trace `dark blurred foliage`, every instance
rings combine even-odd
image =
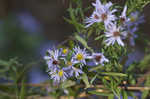
[[[8,59],[13,57],[17,57],[15,56],[25,59],[29,59],[34,57],[35,51],[38,46],[37,46],[42,38],[41,38],[37,35],[32,35],[23,30],[22,27],[20,27],[19,23],[15,16],[11,15],[10,16],[5,19],[6,20],[1,21],[0,32],[0,42],[1,46],[0,49],[1,53],[0,58],[3,59]]]

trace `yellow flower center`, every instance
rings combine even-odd
[[[72,62],[68,61],[67,64],[68,66],[72,66]]]
[[[84,57],[82,53],[78,53],[80,54],[76,54],[78,55],[76,56],[77,60],[81,60],[85,58]]]
[[[69,49],[63,49],[62,53],[63,51],[63,54],[67,54],[68,50]]]
[[[131,17],[130,20],[131,22],[135,22],[135,18],[133,17]]]
[[[109,76],[105,76],[103,77],[107,80],[110,80],[110,77]]]
[[[63,70],[60,70],[58,73],[59,77],[62,77],[63,75]]]

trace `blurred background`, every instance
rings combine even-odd
[[[48,48],[55,47],[58,43],[62,41],[69,35],[71,35],[72,30],[73,30],[63,19],[67,14],[67,13],[66,9],[68,5],[65,1],[57,0],[0,0],[0,52],[0,59],[4,60],[8,60],[11,58],[18,57],[19,61],[25,64],[34,61],[38,61],[42,59],[45,54],[45,52]],[[38,83],[47,79],[47,74],[44,75],[45,71],[40,70],[43,69],[39,63],[39,66],[33,66],[30,72],[29,73],[29,82],[36,83]]]
[[[63,17],[68,17],[67,9],[69,5],[69,0],[0,0],[0,59],[4,60],[8,60],[11,58],[17,57],[20,62],[26,64],[33,61],[38,61],[42,60],[43,56],[45,55],[45,51],[49,48],[52,48],[64,40],[70,35],[71,35],[74,30],[72,26],[65,22]],[[28,82],[33,83],[38,83],[43,82],[48,79],[48,75],[47,74],[43,68],[43,65],[39,64],[36,64],[28,73]],[[145,22],[142,26],[144,35],[146,35],[150,38],[150,4],[148,4],[144,9]],[[86,6],[90,4],[90,2],[94,2],[96,0],[83,0],[83,6]],[[118,3],[122,5],[125,3],[125,0],[110,0],[116,3]],[[141,57],[145,53],[141,53],[143,51],[140,51],[140,54],[135,54]],[[142,50],[142,45],[138,46],[139,49]],[[138,57],[134,55],[136,58]]]

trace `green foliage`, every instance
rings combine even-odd
[[[62,88],[66,89],[67,88],[75,85],[75,82],[74,82],[70,80],[63,82],[61,86],[62,86]]]
[[[149,69],[150,59],[150,55],[149,54],[145,56],[143,60],[142,60],[138,66],[142,72],[143,71],[147,69],[148,67]]]
[[[143,91],[142,95],[142,99],[146,99],[147,96],[149,96],[150,92],[149,90],[144,90],[146,91]],[[145,86],[150,87],[150,76],[149,74],[144,85]]]
[[[70,15],[70,19],[67,19],[65,18],[66,21],[75,26],[77,32],[73,33],[75,34],[75,37],[74,38],[81,44],[90,51],[93,52],[95,51],[91,48],[93,47],[89,47],[88,43],[92,36],[94,36],[94,42],[99,42],[100,44],[100,48],[97,47],[97,49],[101,49],[99,51],[103,52],[105,56],[109,57],[110,63],[105,65],[104,67],[100,66],[90,68],[90,72],[94,72],[93,71],[97,74],[89,77],[89,74],[88,76],[84,74],[82,77],[84,84],[85,82],[86,88],[88,88],[94,83],[98,80],[98,81],[102,81],[102,82],[106,88],[112,92],[114,94],[109,93],[105,93],[96,91],[97,90],[92,91],[88,91],[88,93],[93,94],[105,96],[108,96],[109,99],[113,99],[115,94],[119,99],[121,94],[123,97],[123,99],[127,99],[132,93],[129,92],[125,90],[118,88],[118,86],[122,84],[122,81],[128,81],[128,84],[135,85],[136,83],[136,78],[134,78],[139,76],[134,74],[138,71],[135,71],[135,68],[140,68],[141,72],[147,68],[148,68],[149,61],[149,57],[148,55],[140,62],[139,63],[141,64],[135,63],[131,64],[125,71],[122,69],[126,68],[124,66],[126,62],[128,59],[127,54],[131,52],[133,52],[126,47],[121,47],[117,44],[114,44],[114,46],[111,46],[107,47],[104,42],[105,38],[105,37],[103,34],[104,31],[105,33],[105,28],[103,24],[99,23],[94,24],[90,27],[86,29],[84,27],[85,24],[83,24],[85,18],[84,14],[87,10],[83,8],[82,7],[82,1],[78,0],[74,0],[72,1],[75,6],[74,9],[71,5],[70,7],[69,10]],[[135,11],[142,11],[143,7],[150,2],[149,0],[127,0],[126,2],[127,8],[128,6],[127,15],[128,15]],[[121,8],[120,6],[116,5],[115,4],[115,8]],[[90,82],[87,80],[91,79],[91,81]],[[121,60],[120,62],[120,58],[121,56]]]
[[[149,4],[150,2],[149,0],[125,0],[127,1],[126,4],[127,5],[129,10],[128,9],[128,13],[130,13],[134,11],[138,11],[136,10],[141,11],[142,11],[146,4],[147,6],[148,2]]]
[[[89,88],[90,86],[90,84],[88,80],[88,76],[85,74],[83,74],[82,77],[82,79],[86,86],[86,88]]]

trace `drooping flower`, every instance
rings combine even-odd
[[[105,57],[103,54],[104,53],[93,53],[91,57],[91,60],[92,58],[94,62],[97,66],[99,64],[104,65],[104,62],[108,62],[110,61],[106,58]]]
[[[124,46],[123,40],[122,42],[123,37],[126,37],[127,33],[126,31],[123,31],[123,28],[121,26],[117,27],[116,24],[111,25],[108,29],[106,29],[105,35],[107,38],[105,41],[106,45],[108,46],[112,44],[113,46],[116,41],[119,45]]]
[[[62,69],[55,71],[48,72],[50,73],[48,74],[52,77],[50,78],[54,80],[54,82],[60,83],[58,82],[65,81],[66,80],[68,76],[66,72]]]
[[[137,38],[137,35],[134,33],[137,31],[137,27],[136,26],[133,28],[128,28],[127,31],[127,37],[129,41],[129,43],[131,46],[135,46],[135,40],[133,39]]]
[[[100,4],[102,3],[98,0],[96,0],[96,3],[93,3],[93,5],[95,8],[95,10],[91,16],[92,17],[90,17],[85,20],[86,22],[85,21],[86,25],[87,23],[86,28],[95,23],[103,22],[105,26],[106,29],[110,24],[111,26],[112,22],[116,20],[116,16],[112,14],[117,11],[116,9],[110,10],[110,8],[112,5],[112,3],[111,2],[104,4]]]
[[[61,52],[58,50],[50,50],[49,48],[48,53],[49,55],[44,57],[45,61],[46,60],[48,67],[48,69],[52,71],[57,71],[55,70],[59,69],[59,62],[60,64],[59,57],[61,56]]]
[[[129,21],[129,17],[128,19],[126,15],[127,10],[127,6],[125,4],[125,6],[122,13],[121,12],[120,21],[123,25],[124,24]]]
[[[84,65],[86,65],[86,61],[85,60],[89,58],[89,55],[87,53],[85,47],[84,49],[80,49],[80,47],[75,47],[74,49],[73,47],[74,53],[73,54],[73,58],[75,63],[80,63],[81,64],[80,67]]]

